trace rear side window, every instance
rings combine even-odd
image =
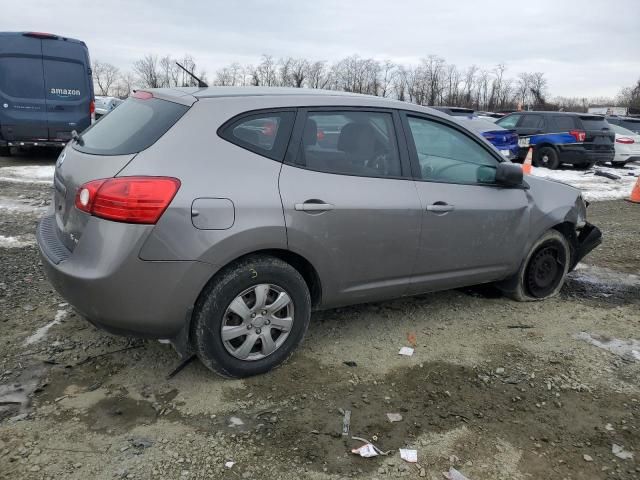
[[[521,115],[510,115],[508,116],[503,118],[497,121],[496,124],[506,129],[513,129],[515,128],[518,121],[521,117]]]
[[[73,148],[85,153],[100,155],[121,155],[137,153],[149,147],[167,132],[186,112],[190,107],[179,104],[155,98],[144,99],[130,98],[121,105],[84,132],[82,136],[85,145],[80,145],[75,141]]]
[[[623,126],[624,127],[637,133],[640,133],[640,119],[636,121],[632,120],[623,120],[618,123],[618,124]]]
[[[562,132],[569,131],[576,128],[575,120],[573,116],[555,116],[553,117],[557,131]]]
[[[5,57],[0,59],[0,93],[13,97],[24,99],[44,99],[44,89],[43,70],[42,60],[39,58],[15,57]]]
[[[544,118],[540,115],[525,115],[522,121],[519,126],[519,128],[536,128],[540,129],[544,128]]]
[[[590,116],[579,116],[580,120],[585,130],[597,130],[608,129],[609,126],[604,117]]]
[[[245,115],[224,125],[218,133],[221,137],[243,148],[275,160],[282,161],[289,139],[295,116],[294,111],[285,111],[275,112],[274,111]]]

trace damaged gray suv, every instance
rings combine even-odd
[[[243,377],[265,372],[283,362],[301,342],[309,324],[311,311],[490,282],[518,301],[546,299],[558,293],[568,272],[601,241],[600,231],[586,221],[586,205],[577,189],[559,183],[522,175],[521,167],[507,161],[487,141],[435,110],[388,99],[320,90],[218,87],[140,91],[69,144],[61,154],[55,168],[53,212],[38,223],[37,238],[45,270],[55,289],[92,323],[114,333],[170,340],[182,356],[194,353],[212,370],[227,377]]]

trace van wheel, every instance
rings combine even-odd
[[[308,288],[301,274],[289,264],[277,258],[268,256],[253,256],[242,260],[225,269],[206,287],[196,305],[192,319],[191,338],[195,352],[206,367],[225,377],[240,378],[264,373],[283,363],[303,339],[310,321],[311,302]]]
[[[548,231],[535,242],[521,266],[519,271],[512,277],[498,284],[497,287],[507,296],[518,301],[531,301],[547,299],[558,294],[563,285],[571,263],[571,248],[565,236],[553,229]]]
[[[546,146],[540,149],[537,153],[537,166],[544,167],[553,170],[557,169],[560,164],[556,150],[552,147]]]

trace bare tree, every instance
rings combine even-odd
[[[115,66],[109,63],[103,63],[95,60],[92,67],[93,78],[95,85],[97,85],[100,95],[106,96],[110,95],[111,91],[115,84],[119,76],[119,69]]]
[[[142,59],[135,61],[133,65],[133,68],[139,79],[141,86],[148,88],[157,88],[161,87],[160,72],[158,66],[158,59],[157,55],[148,54]]]

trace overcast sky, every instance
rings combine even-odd
[[[503,62],[510,77],[522,71],[545,71],[552,96],[615,96],[621,87],[632,85],[640,76],[640,0],[406,0],[368,0],[364,1],[332,0],[245,0],[241,1],[191,0],[178,7],[178,2],[163,0],[116,0],[73,2],[42,0],[3,1],[0,31],[44,31],[81,39],[87,43],[92,59],[112,63],[125,70],[130,69],[133,61],[147,53],[178,56],[189,52],[213,79],[215,70],[231,62],[257,63],[262,53],[278,56],[296,56],[331,61],[353,54],[415,65],[421,58],[433,53],[462,68],[474,64],[488,69]]]

